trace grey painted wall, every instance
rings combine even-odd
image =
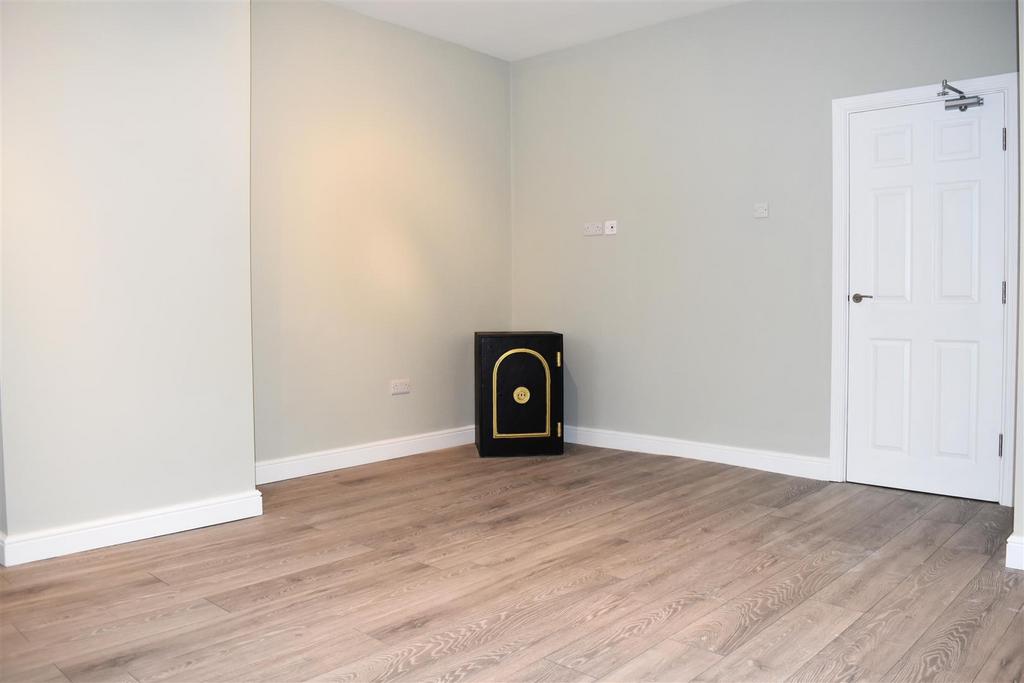
[[[0,535],[7,535],[7,507],[6,482],[4,472],[3,441],[2,410],[0,410]]]
[[[3,353],[3,84],[0,82],[0,353]],[[3,451],[3,408],[2,395],[0,395],[0,536],[6,536],[7,530],[7,486],[4,478]],[[3,9],[0,7],[0,77],[3,77]],[[3,358],[0,354],[0,374],[3,370]]]
[[[472,424],[472,331],[507,326],[510,273],[508,64],[326,3],[260,2],[253,4],[253,295],[257,461]],[[391,397],[389,380],[410,377],[414,389],[411,395]]]
[[[736,5],[514,64],[512,74],[514,278],[512,319],[516,327],[557,329],[566,332],[568,424],[827,457],[829,399],[831,213],[831,99],[1016,70],[1015,16],[1012,2],[762,3]],[[618,218],[621,233],[615,238],[583,238],[584,221]],[[770,201],[771,218],[753,220],[753,203]]]
[[[3,2],[2,10],[2,353],[3,463],[5,471],[8,533],[20,534],[250,491],[254,487],[249,275],[249,13],[247,3],[116,2],[78,3]]]
[[[2,354],[3,322],[2,308],[3,296],[2,255],[3,233],[3,133],[3,88],[2,81],[0,81],[0,354]],[[6,486],[4,474],[3,439],[3,420],[2,395],[0,395],[0,535],[7,535],[7,517]],[[0,78],[3,73],[3,11],[0,7]],[[2,355],[0,355],[0,374],[3,368]]]

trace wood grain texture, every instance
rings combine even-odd
[[[563,458],[478,459],[471,447],[450,449],[263,486],[265,513],[262,517],[0,570],[0,679],[7,681],[307,681],[546,681],[551,682],[733,680],[1013,680],[1021,674],[1020,638],[1024,575],[1002,568],[1002,545],[1008,531],[1009,511],[994,505],[850,484],[831,484],[680,458],[571,446]]]
[[[810,598],[863,559],[866,551],[834,541],[801,561],[771,577],[679,632],[674,638],[681,642],[724,655],[731,653],[776,621],[780,617]]]
[[[836,538],[841,541],[872,549],[878,549],[917,520],[940,501],[939,497],[921,493],[907,493],[861,520]]]
[[[653,646],[600,679],[604,683],[613,683],[621,681],[633,681],[639,683],[680,683],[693,680],[702,673],[714,667],[722,658],[721,656],[668,639]]]
[[[618,622],[639,606],[621,595],[605,594],[572,602],[525,627],[505,634],[484,648],[450,660],[443,660],[417,674],[417,679],[435,681],[501,681],[518,677],[533,663],[539,652],[553,652],[573,641],[582,633],[593,631]],[[545,659],[544,666],[557,666],[556,671],[567,668]],[[551,630],[549,619],[559,623],[559,629]]]
[[[795,680],[839,679],[843,680],[878,679],[891,669],[979,571],[989,558],[982,555],[941,548],[926,562],[827,646],[795,674]]]
[[[699,681],[717,681],[723,683],[751,680],[784,680],[840,634],[861,615],[857,612],[813,600],[807,600],[780,618],[698,677]]]
[[[866,488],[847,498],[797,529],[766,546],[766,550],[803,556],[836,539],[844,539],[869,523],[879,509],[885,509],[906,493],[887,489]],[[874,543],[870,540],[865,544],[860,542],[860,538],[854,538],[852,544],[862,548]]]
[[[927,519],[956,523],[960,525],[964,524],[977,514],[986,505],[978,501],[958,498],[943,498],[930,510],[923,516]]]
[[[888,673],[886,678],[896,681],[960,681],[973,679],[985,662],[1024,604],[1024,572],[1004,572],[1004,559],[998,555],[992,557],[986,565],[970,582],[913,646]],[[1017,633],[1020,647],[1024,648],[1024,630]]]
[[[991,555],[1004,549],[1006,540],[1012,529],[1012,508],[999,506],[985,506],[978,511],[948,543],[948,547],[963,551]]]
[[[978,683],[987,683],[1006,682],[1019,683],[1024,680],[1024,634],[1024,611],[1019,611],[1004,635],[997,644],[985,663],[974,679]]]
[[[891,591],[960,529],[960,524],[920,519],[816,595],[817,599],[857,611],[866,612]]]
[[[592,683],[593,678],[553,663],[545,659],[540,659],[515,672],[511,675],[501,680],[511,683]]]
[[[642,653],[654,643],[659,642],[678,630],[681,626],[715,609],[719,603],[708,595],[699,593],[683,593],[641,607],[617,622],[577,640],[549,655],[553,661],[595,677],[604,676]]]

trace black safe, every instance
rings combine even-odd
[[[475,432],[477,449],[481,457],[542,455],[558,455],[564,453],[563,418],[562,334],[553,332],[476,332],[475,337]]]

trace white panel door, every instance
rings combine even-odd
[[[986,95],[983,107],[945,112],[942,101],[853,114],[850,121],[850,291],[853,296],[849,306],[848,480],[985,500],[999,499],[1003,364],[1005,163],[1003,145],[1004,108],[1001,95]]]

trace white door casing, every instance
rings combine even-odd
[[[836,216],[834,252],[833,321],[832,453],[834,478],[1009,503],[1011,498],[1016,302],[1016,237],[1015,75],[961,82],[971,95],[984,91],[985,105],[965,111],[946,111],[935,87],[836,101]],[[856,304],[847,298],[856,292],[870,297]],[[1006,305],[1003,301],[1003,280],[1008,282]],[[1009,138],[1003,150],[1003,127]]]

